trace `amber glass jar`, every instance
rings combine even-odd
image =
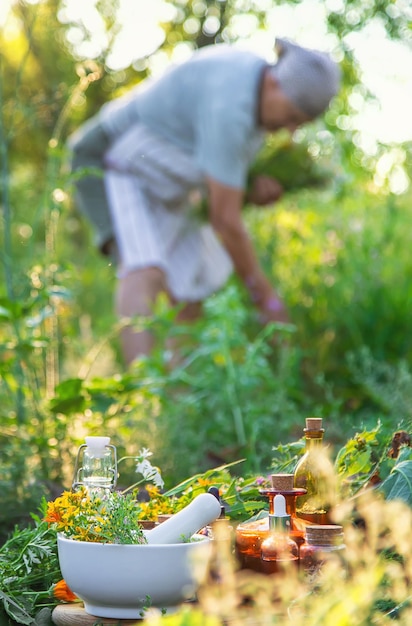
[[[261,545],[263,540],[268,536],[269,528],[268,515],[267,511],[262,511],[257,515],[250,519],[236,526],[235,537],[236,554],[241,568],[261,572]]]

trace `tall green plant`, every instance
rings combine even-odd
[[[312,378],[315,371],[324,372],[342,385],[351,385],[345,355],[365,345],[377,360],[391,363],[401,358],[410,363],[412,358],[412,320],[410,314],[412,265],[409,252],[410,240],[411,215],[407,208],[410,194],[398,197],[367,192],[360,178],[355,194],[344,186],[336,204],[336,187],[332,186],[319,194],[302,194],[269,213],[253,216],[252,226],[264,262],[271,272],[289,307],[291,318],[298,328],[295,337],[307,356],[306,365],[308,374]]]
[[[275,349],[271,342],[286,340],[294,329],[270,326],[253,335],[249,332],[253,322],[249,311],[242,305],[237,288],[232,286],[208,302],[206,308],[206,322],[192,339],[193,345],[185,362],[166,379],[159,414],[157,420],[163,441],[167,441],[173,454],[173,464],[184,474],[202,464],[218,461],[229,461],[241,457],[246,459],[245,471],[262,471],[268,464],[272,445],[285,435],[293,422],[298,421],[296,404],[287,390],[299,385],[299,380],[292,377],[298,373],[298,366],[293,374],[293,361],[299,358],[299,352],[285,346]],[[179,459],[180,451],[185,451],[185,469]]]
[[[181,361],[171,369],[168,355],[163,343],[148,357],[139,361],[127,373],[111,378],[76,379],[64,381],[58,387],[51,405],[56,414],[77,415],[81,412],[90,414],[91,420],[82,417],[83,426],[90,425],[94,433],[98,427],[114,437],[121,448],[133,432],[134,445],[148,447],[156,451],[156,460],[163,469],[166,481],[175,482],[200,470],[225,462],[245,458],[245,471],[264,471],[270,462],[272,446],[289,435],[291,425],[301,423],[303,418],[298,408],[300,390],[299,373],[299,351],[286,345],[294,327],[272,326],[259,330],[248,309],[244,307],[240,290],[233,284],[207,302],[204,320],[191,327],[175,327],[173,311],[160,309],[154,319],[146,323],[153,324],[160,335],[184,334],[185,347],[181,348]]]
[[[26,515],[31,505],[54,483],[58,485],[63,481],[64,443],[61,456],[53,452],[57,442],[64,441],[67,435],[66,422],[62,419],[57,420],[48,410],[47,403],[59,381],[62,348],[61,335],[64,330],[66,306],[70,299],[66,276],[59,262],[57,251],[57,232],[61,214],[64,183],[66,176],[63,167],[65,154],[61,146],[62,130],[71,106],[97,75],[90,74],[81,76],[66,106],[56,117],[56,123],[45,151],[46,157],[45,175],[36,182],[35,208],[32,207],[33,191],[28,185],[33,168],[23,161],[17,165],[14,150],[20,139],[20,126],[22,119],[28,122],[29,113],[19,98],[23,80],[36,57],[38,61],[42,51],[35,45],[36,19],[25,21],[28,50],[21,58],[12,81],[5,81],[6,72],[10,70],[2,56],[0,87],[0,184],[4,219],[0,227],[0,233],[3,243],[0,255],[4,282],[0,288],[0,395],[2,399],[0,417],[0,535],[7,531],[13,522]],[[18,7],[24,12],[26,8],[21,2]],[[15,87],[15,93],[10,92],[10,83]]]

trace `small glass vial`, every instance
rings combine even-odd
[[[334,554],[345,549],[343,529],[341,525],[308,525],[305,533],[306,541],[300,548],[300,569],[312,577],[316,576],[324,562]]]

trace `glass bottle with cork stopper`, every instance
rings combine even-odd
[[[343,527],[339,525],[334,525],[308,525],[305,534],[306,541],[300,548],[300,561],[299,566],[305,573],[312,577],[316,576],[323,563],[333,555],[338,553],[345,549],[344,540]]]
[[[266,574],[276,574],[281,572],[292,563],[297,563],[299,558],[299,552],[297,544],[290,536],[290,522],[291,518],[286,511],[286,500],[283,495],[278,494],[274,497],[273,504],[273,513],[269,513],[269,535],[262,541],[261,548],[262,572]]]
[[[274,513],[274,497],[279,494],[285,496],[286,506],[286,511],[290,518],[290,537],[296,542],[298,546],[304,542],[306,522],[296,516],[296,497],[306,495],[306,489],[302,488],[294,487],[294,474],[279,473],[271,475],[271,487],[265,489],[261,489],[260,493],[268,497],[269,503],[269,515]]]
[[[294,476],[294,487],[306,489],[306,494],[298,497],[296,501],[296,516],[313,524],[330,524],[332,521],[330,517],[331,510],[336,500],[336,479],[334,469],[323,443],[324,430],[322,418],[310,417],[306,419],[305,438],[305,453],[296,465]]]
[[[271,487],[260,489],[261,494],[268,498],[268,510],[263,510],[254,517],[239,524],[236,528],[236,553],[242,569],[249,569],[260,572],[262,571],[261,544],[267,537],[270,531],[270,515],[274,515],[274,500],[277,494],[284,496],[286,503],[286,511],[290,518],[290,536],[299,546],[304,540],[304,533],[306,522],[296,517],[295,510],[295,502],[297,497],[306,493],[305,489],[296,488],[293,486],[294,474],[272,474],[271,479]]]

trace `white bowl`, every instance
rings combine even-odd
[[[184,601],[193,598],[199,586],[206,578],[212,550],[211,538],[201,535],[193,535],[193,541],[186,543],[150,545],[131,545],[109,544],[75,541],[58,534],[58,554],[62,575],[70,589],[83,601],[86,612],[97,617],[124,618],[142,618],[146,608],[155,607],[169,611]]]

